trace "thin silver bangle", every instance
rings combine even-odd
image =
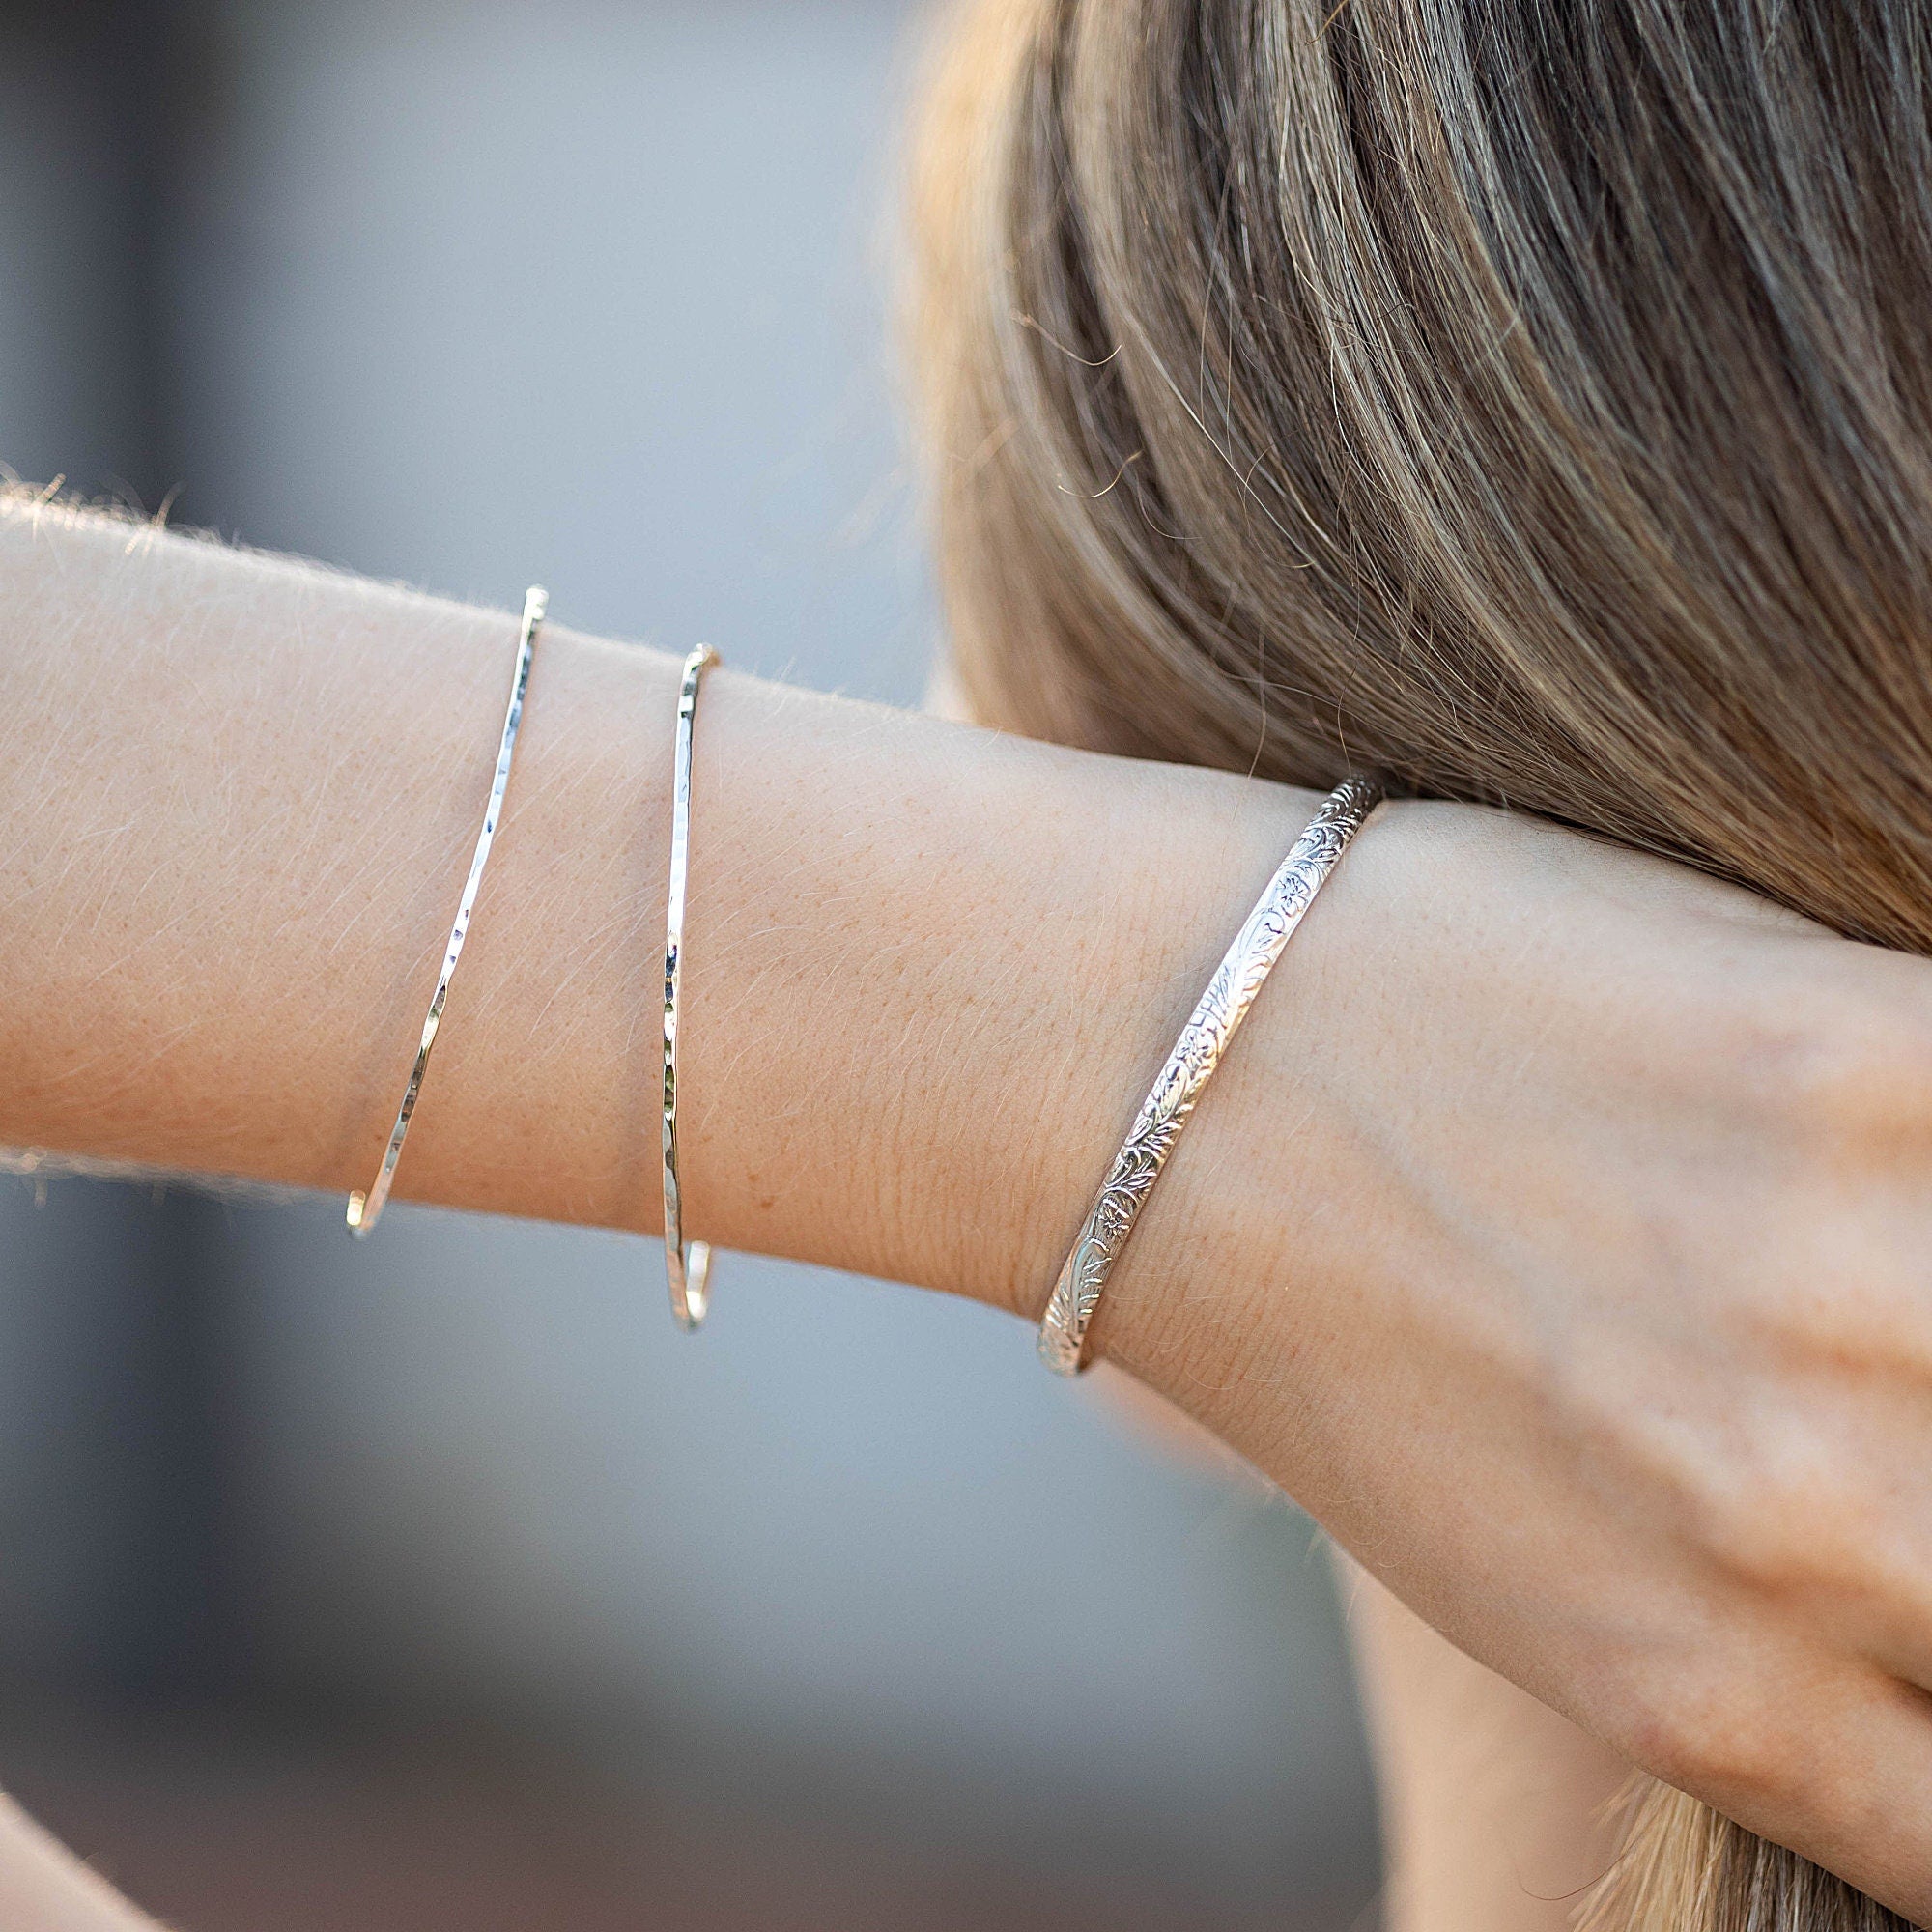
[[[386,1203],[440,1026],[451,980],[462,952],[479,888],[499,821],[521,722],[534,648],[547,611],[547,592],[535,584],[526,591],[509,701],[488,804],[409,1080],[376,1179],[368,1191],[355,1190],[349,1195],[346,1217],[351,1234],[363,1238],[373,1230]]]
[[[1226,953],[1149,1094],[1062,1268],[1041,1321],[1037,1350],[1048,1367],[1061,1375],[1077,1376],[1087,1365],[1085,1339],[1108,1278],[1190,1113],[1266,978],[1325,880],[1384,792],[1378,780],[1352,775],[1323,802],[1278,869]]]
[[[706,1241],[684,1242],[680,1208],[676,1126],[678,1016],[684,913],[689,856],[693,731],[698,694],[704,671],[721,659],[708,644],[692,650],[684,665],[678,706],[673,767],[672,818],[664,980],[662,1155],[665,1257],[671,1313],[687,1333],[699,1328],[707,1313],[711,1247]]]

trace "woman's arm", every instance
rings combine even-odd
[[[1452,807],[1410,806],[1379,814],[1323,892],[1206,1097],[1110,1286],[1094,1346],[1179,1403],[1275,1477],[1396,1593],[1461,1646],[1641,1762],[1923,1918],[1931,1915],[1932,1613],[1932,981],[1924,965],[1843,943],[1714,883],[1533,824]],[[480,808],[513,649],[510,619],[18,501],[0,511],[1,668],[11,698],[0,800],[0,1142],[346,1190],[372,1172],[413,1043]],[[1240,779],[1069,753],[724,674],[700,712],[684,1023],[683,1173],[695,1234],[1037,1309],[1149,1077],[1310,800]],[[552,628],[540,648],[508,810],[399,1182],[425,1200],[653,1229],[656,1041],[674,664]]]
[[[16,500],[0,509],[11,746],[0,781],[0,1143],[345,1191],[372,1174],[405,1079],[486,793],[514,649],[515,620],[296,564]],[[773,686],[721,670],[709,679],[697,731],[682,1042],[681,1159],[691,1226],[721,1242],[1029,1306],[1040,1299],[1132,1106],[1142,1067],[1158,1063],[1253,892],[1308,814],[1309,799],[1219,777],[1078,756],[905,713]],[[676,660],[550,627],[539,644],[506,811],[397,1183],[402,1196],[517,1214],[657,1231],[657,1066]]]

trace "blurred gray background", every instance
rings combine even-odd
[[[263,1204],[33,1175],[0,1180],[0,1776],[184,1932],[318,1927],[1277,1927],[1336,1932],[1367,1922],[1378,1873],[1373,1805],[1325,1564],[1299,1517],[1250,1483],[1170,1455],[1094,1394],[1042,1377],[1022,1329],[979,1308],[757,1260],[724,1258],[713,1322],[696,1343],[671,1330],[655,1244],[399,1208],[367,1246],[342,1236],[339,1203]],[[936,630],[893,403],[884,312],[894,143],[918,51],[918,12],[889,0],[306,0],[0,7],[0,457],[15,470],[343,564],[506,606],[535,578],[567,622],[681,649],[706,637],[737,663],[815,685],[916,703]]]

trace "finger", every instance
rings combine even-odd
[[[1921,1690],[1866,1665],[1825,1661],[1808,1671],[1801,1665],[1769,1690],[1732,1699],[1720,1694],[1676,1714],[1632,1750],[1639,1763],[1767,1839],[1797,1852],[1919,1925],[1932,1923],[1932,1700]]]

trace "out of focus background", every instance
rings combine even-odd
[[[1378,1859],[1372,1798],[1325,1560],[1302,1520],[1258,1488],[1148,1441],[1097,1396],[1040,1375],[1024,1330],[979,1308],[756,1260],[724,1258],[712,1325],[695,1342],[672,1331],[655,1244],[397,1207],[366,1246],[343,1236],[339,1202],[263,1203],[33,1175],[0,1179],[0,1780],[181,1932],[540,1928],[1254,1928],[1343,1932],[1372,1923]],[[919,10],[872,0],[66,0],[0,7],[0,458],[15,471],[373,573],[507,606],[536,578],[568,622],[683,650],[702,637],[768,673],[913,703],[937,631],[893,401],[885,325],[894,146],[919,52]]]

